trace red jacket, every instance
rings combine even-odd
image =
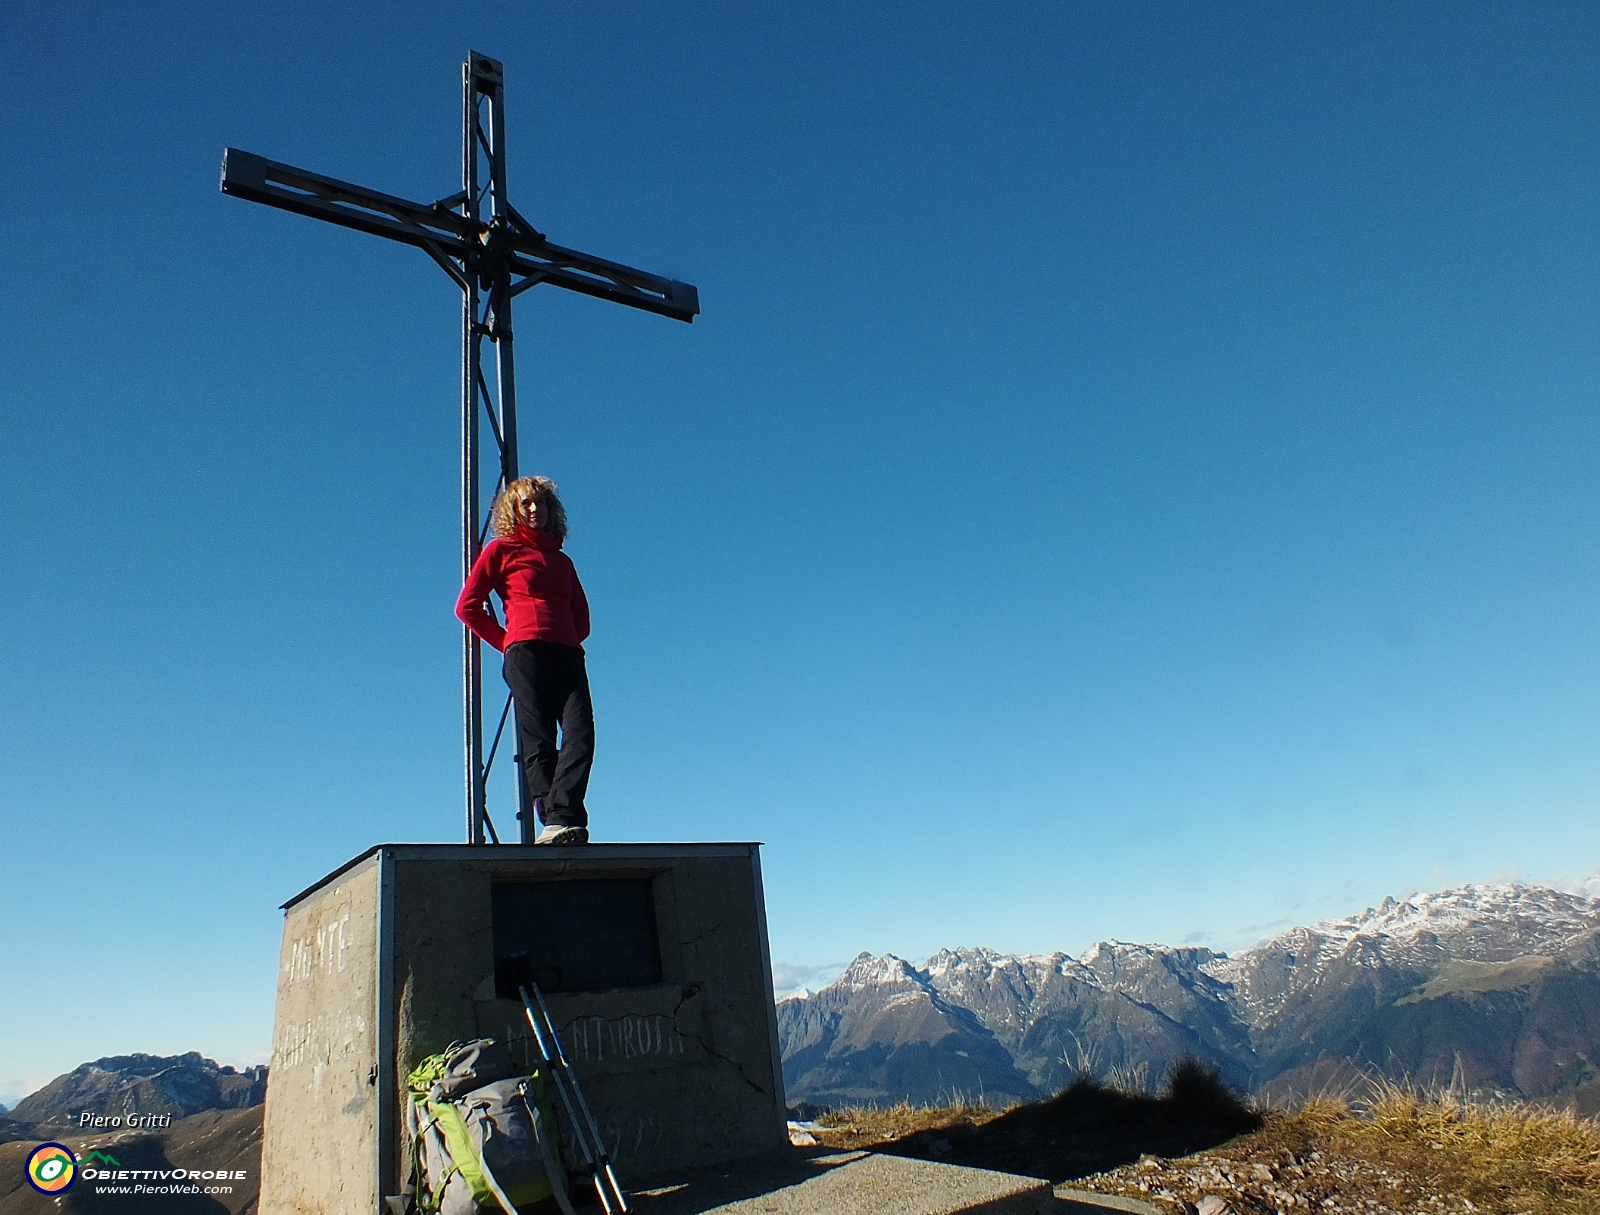
[[[457,602],[456,615],[472,632],[499,651],[519,641],[542,640],[580,648],[590,631],[589,607],[572,561],[561,550],[561,541],[549,533],[521,526],[510,536],[493,540],[480,552]],[[507,620],[504,629],[485,605],[491,591],[498,593],[504,602]]]

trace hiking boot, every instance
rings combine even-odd
[[[588,840],[588,829],[582,826],[565,826],[553,824],[545,824],[533,842],[537,845],[573,845],[586,844]]]

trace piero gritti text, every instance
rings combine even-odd
[[[98,1130],[103,1129],[165,1129],[171,1126],[172,1114],[148,1114],[132,1113],[121,1115],[99,1115],[88,1112],[83,1112],[78,1115],[78,1127]]]

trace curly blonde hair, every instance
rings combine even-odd
[[[496,497],[490,509],[491,528],[496,536],[503,538],[512,534],[519,525],[516,508],[519,501],[528,496],[543,500],[549,508],[549,519],[545,531],[563,541],[567,535],[567,518],[565,510],[558,496],[556,483],[546,476],[518,477]]]

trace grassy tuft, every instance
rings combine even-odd
[[[1238,1107],[1239,1098],[1222,1082],[1219,1071],[1191,1057],[1179,1059],[1169,1070],[1162,1085],[1161,1098],[1176,1107],[1194,1110],[1233,1109]]]
[[[1342,1130],[1368,1149],[1396,1158],[1432,1158],[1436,1170],[1458,1173],[1461,1191],[1475,1200],[1506,1202],[1524,1208],[1572,1199],[1587,1209],[1600,1200],[1600,1124],[1565,1111],[1557,1112],[1525,1105],[1472,1102],[1450,1093],[1422,1093],[1388,1081],[1377,1082],[1368,1114]]]

